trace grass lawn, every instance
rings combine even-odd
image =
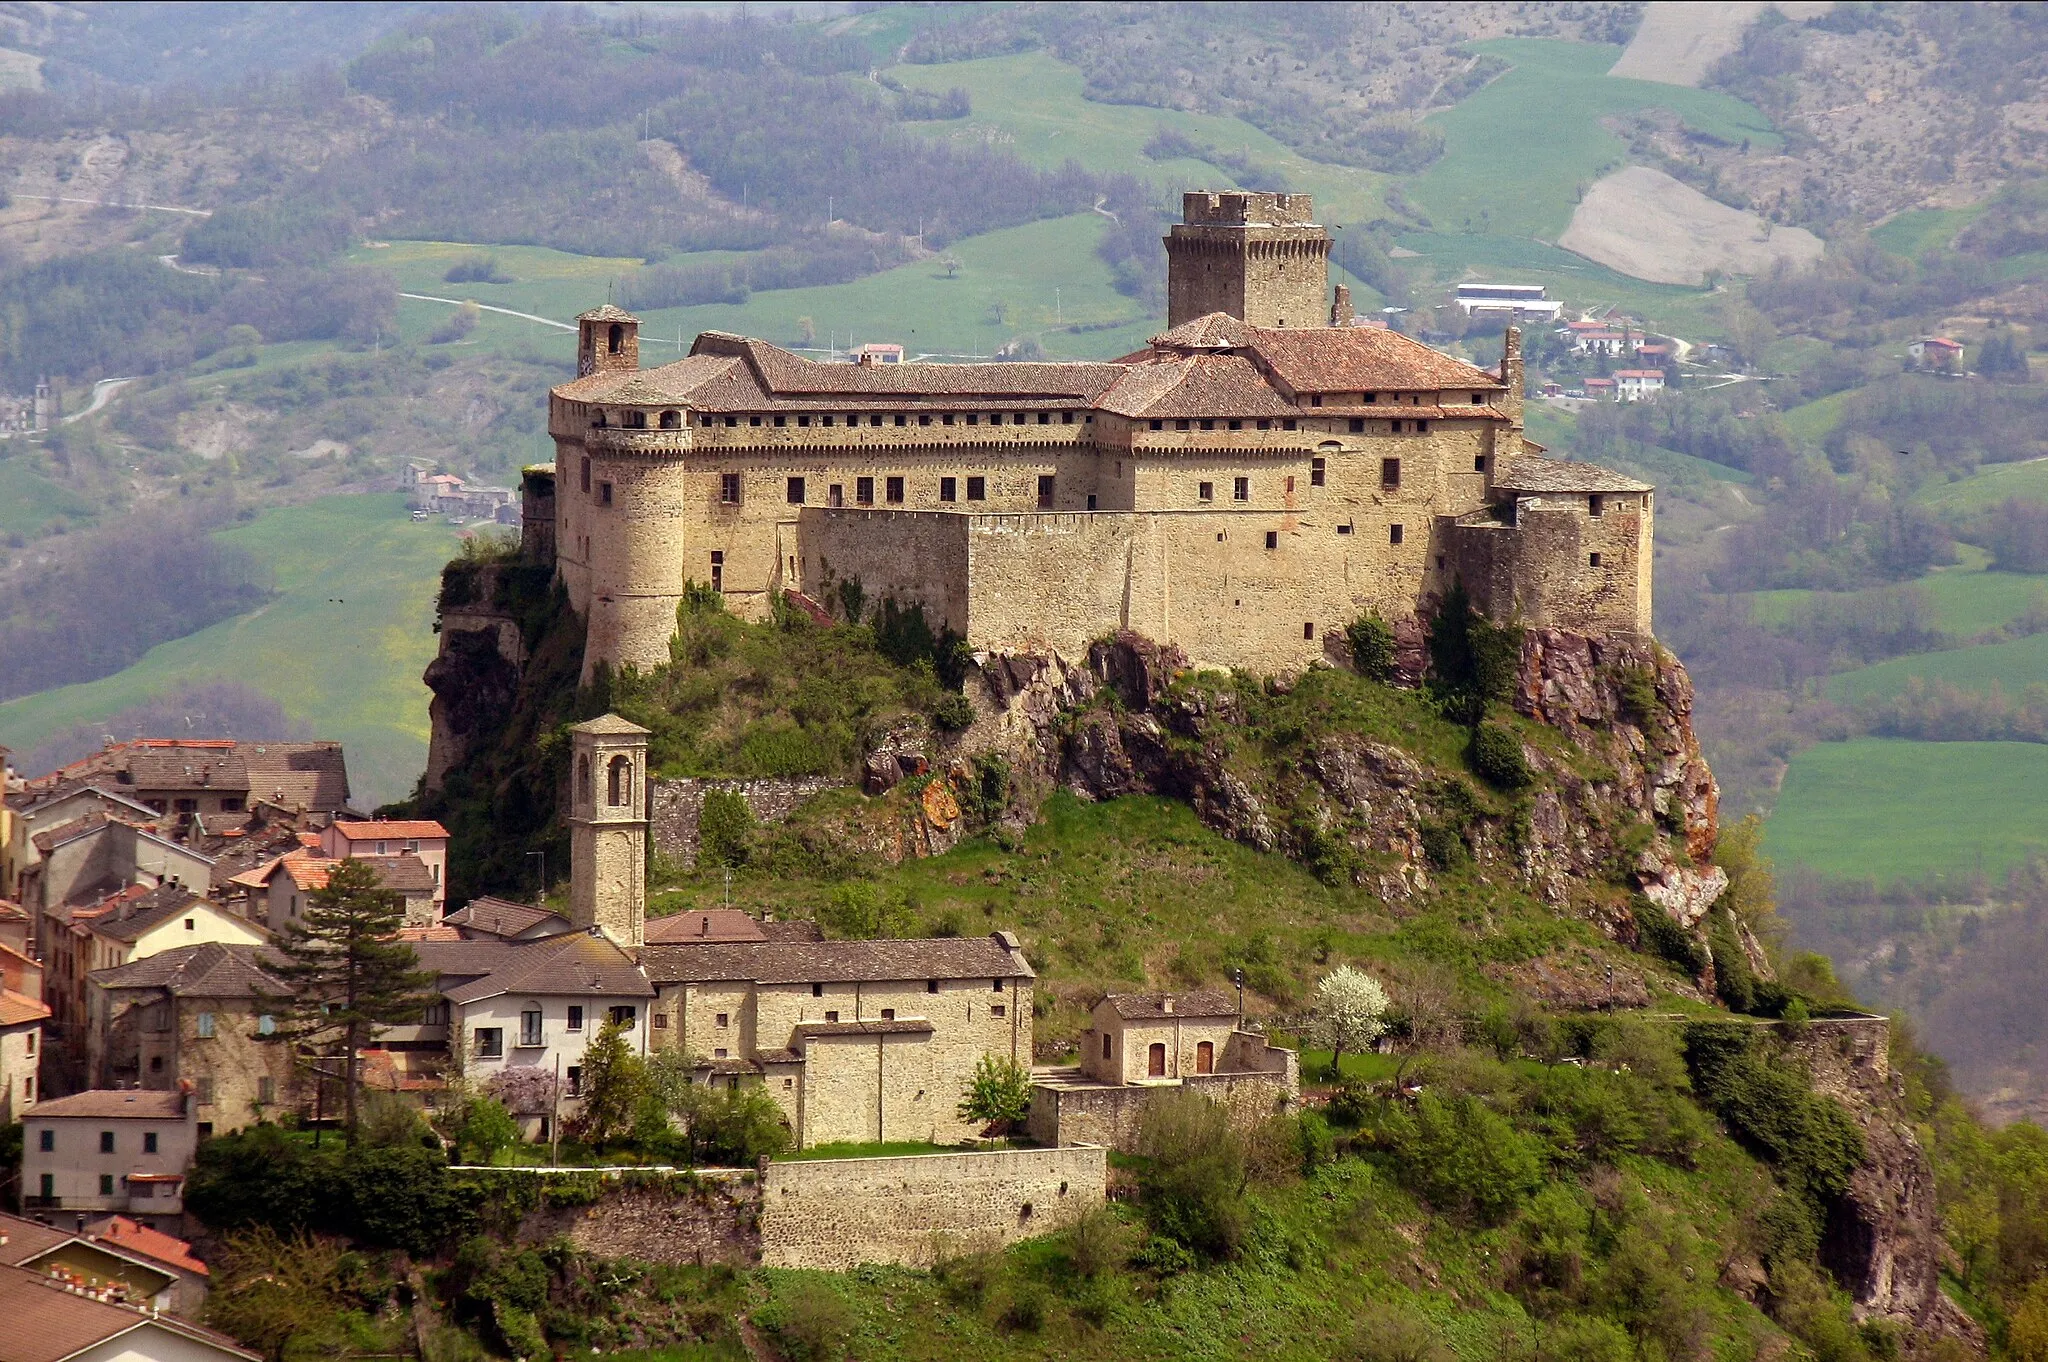
[[[1828,682],[1827,691],[1831,699],[1850,700],[1902,691],[1910,678],[1917,676],[1929,682],[1945,682],[1965,691],[1985,692],[1995,680],[2009,698],[2017,698],[2030,683],[2048,681],[2048,634],[2039,634],[2009,642],[1976,646],[1898,658],[1837,675]]]
[[[1980,467],[1977,472],[1953,482],[1930,482],[1915,493],[1914,500],[1932,508],[1966,513],[1985,509],[2010,499],[2031,500],[2048,500],[2048,460],[2030,460],[2025,462],[1993,464]]]
[[[1414,179],[1410,195],[1431,217],[1438,232],[1475,232],[1554,240],[1568,224],[1581,188],[1624,163],[1624,141],[1600,125],[1600,118],[1656,107],[1674,111],[1693,129],[1734,142],[1775,150],[1782,142],[1760,110],[1725,94],[1607,76],[1619,47],[1536,39],[1500,39],[1470,44],[1471,49],[1510,60],[1514,68],[1452,108],[1431,117],[1447,138],[1444,156]]]
[[[1782,423],[1788,434],[1801,443],[1818,444],[1841,422],[1846,404],[1861,389],[1847,389],[1795,407],[1782,413]]]
[[[1952,209],[1920,209],[1903,212],[1869,233],[1871,239],[1887,250],[1909,258],[1917,258],[1926,251],[1944,248],[1965,228],[1985,211],[1986,204]]]
[[[2048,745],[2021,743],[1939,743],[1859,739],[1814,745],[1793,757],[1766,830],[1765,849],[1781,866],[1802,865],[1827,874],[1889,880],[1933,874],[2001,873],[2030,854],[2048,851]]]
[[[1966,639],[1997,629],[2025,612],[2037,597],[2048,591],[2048,578],[2027,574],[2005,573],[1960,567],[1936,570],[1912,583],[1926,590],[1935,607],[1938,627]],[[1757,620],[1768,623],[1784,622],[1796,605],[1822,594],[1800,588],[1750,593],[1748,597]],[[1974,648],[1902,658],[1844,675],[1842,680],[1887,668],[1901,668],[1912,673],[1913,664],[1979,650]],[[1883,679],[1862,683],[1881,691],[1890,688]]]
[[[82,524],[94,518],[95,509],[87,499],[34,471],[26,442],[0,445],[0,534],[37,535],[52,521],[60,518],[70,524]]]
[[[305,505],[269,511],[251,523],[220,532],[220,539],[249,551],[272,572],[278,596],[262,608],[152,649],[139,663],[113,676],[0,704],[0,743],[22,750],[74,725],[96,721],[181,684],[223,679],[241,682],[277,700],[291,718],[309,723],[317,736],[345,742],[354,800],[364,808],[406,795],[423,769],[428,735],[428,694],[419,677],[434,653],[433,606],[440,568],[456,548],[456,533],[437,523],[416,524],[407,519],[400,494],[331,496]]]

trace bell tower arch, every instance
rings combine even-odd
[[[585,377],[602,372],[638,369],[638,318],[614,305],[608,303],[578,316],[578,377]]]
[[[597,928],[622,948],[644,945],[648,803],[646,780],[649,731],[612,713],[570,727],[572,743],[570,816],[571,842],[571,923],[579,929]]]

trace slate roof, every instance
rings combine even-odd
[[[845,1022],[800,1022],[793,1029],[805,1039],[850,1036],[905,1034],[931,1034],[937,1029],[929,1020],[917,1018]]]
[[[565,932],[570,926],[566,918],[550,910],[487,896],[474,899],[464,907],[445,915],[443,922],[467,933],[477,933],[508,939],[516,937],[551,920]]]
[[[124,790],[206,790],[239,793],[289,806],[332,812],[345,808],[349,794],[342,744],[332,741],[247,743],[230,740],[136,739],[109,746],[101,751],[29,782],[26,793],[31,803],[108,783]]]
[[[760,942],[768,940],[760,922],[742,910],[721,908],[683,912],[646,920],[644,938],[647,944],[688,944],[694,942]]]
[[[608,713],[572,726],[569,731],[573,733],[582,733],[603,736],[648,736],[651,731],[629,721],[614,713]]]
[[[279,995],[288,991],[285,983],[269,971],[283,960],[271,947],[244,944],[206,943],[174,948],[128,964],[91,972],[88,977],[96,984],[113,990],[162,988],[179,997],[218,998],[253,998],[260,994]]]
[[[1035,974],[1008,932],[986,937],[868,941],[725,943],[694,945],[650,945],[640,952],[648,977],[656,983],[748,981],[762,984],[1032,978]]]
[[[638,999],[655,996],[648,976],[627,953],[602,936],[586,932],[523,941],[487,939],[452,942],[422,941],[414,946],[422,968],[437,973],[441,991],[452,1003],[466,1003],[513,993],[554,996],[592,994]]]
[[[1652,485],[1590,463],[1523,457],[1515,460],[1503,475],[1495,477],[1494,487],[1501,491],[1534,493],[1559,492],[1642,493],[1654,491]]]
[[[0,1315],[9,1325],[0,1336],[0,1362],[61,1362],[128,1334],[141,1334],[124,1346],[140,1356],[161,1356],[165,1350],[146,1341],[150,1334],[160,1332],[203,1345],[219,1358],[262,1362],[261,1355],[244,1349],[225,1336],[169,1315],[150,1314],[67,1291],[39,1272],[17,1267],[0,1266]],[[175,1350],[179,1356],[192,1356],[190,1346]]]
[[[61,1118],[182,1120],[185,1115],[185,1093],[174,1091],[96,1089],[40,1102],[27,1114],[26,1119]]]
[[[638,324],[639,318],[609,302],[578,315],[577,321],[616,321]]]
[[[135,898],[96,912],[79,911],[73,914],[73,921],[88,927],[96,934],[115,941],[134,942],[150,930],[198,908],[219,912],[219,906],[183,886],[162,885]]]
[[[358,856],[351,858],[375,868],[381,888],[409,895],[430,895],[437,887],[432,871],[418,855],[409,852],[397,855],[377,856]]]
[[[1185,993],[1129,994],[1109,994],[1103,1000],[1121,1020],[1159,1020],[1175,1017],[1197,1019],[1236,1018],[1238,1011],[1236,1001],[1231,994],[1215,990],[1199,990]],[[1172,1004],[1171,1012],[1165,1007],[1169,1000]]]

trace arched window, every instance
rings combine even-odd
[[[624,332],[621,324],[614,323],[609,327],[608,340],[608,349],[611,354],[621,353]]]
[[[588,756],[579,758],[579,766],[577,779],[579,788],[590,802],[594,803],[595,795],[595,788],[592,782],[592,775]]]
[[[1166,1072],[1166,1048],[1163,1043],[1155,1042],[1148,1045],[1147,1064],[1147,1074],[1151,1077],[1164,1077]]]
[[[622,754],[611,758],[608,770],[608,803],[615,807],[627,805],[632,802],[632,770],[630,757]]]
[[[1196,1053],[1196,1073],[1201,1074],[1210,1074],[1214,1072],[1214,1043],[1206,1040],[1198,1043]]]
[[[672,410],[661,412],[659,424],[661,429],[670,430],[680,428],[680,412]]]
[[[636,429],[646,429],[646,412],[636,410],[625,414],[623,423],[627,428]]]

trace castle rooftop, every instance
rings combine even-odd
[[[1507,473],[1495,478],[1494,487],[1503,491],[1527,493],[1646,493],[1655,490],[1652,485],[1591,463],[1555,460],[1526,456],[1512,463]]]

